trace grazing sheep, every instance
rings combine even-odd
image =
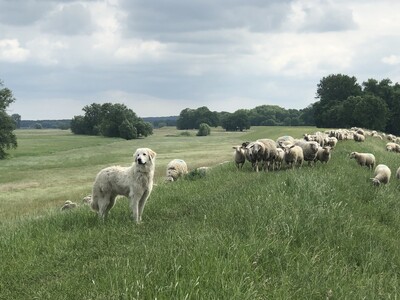
[[[275,168],[278,170],[280,170],[283,162],[284,160],[285,153],[283,149],[279,148],[277,148],[277,153],[275,159]]]
[[[366,166],[371,169],[375,166],[375,157],[373,154],[369,153],[364,153],[352,152],[350,155],[350,159],[354,158],[357,162],[358,164],[362,166]]]
[[[387,166],[383,164],[379,164],[375,169],[374,174],[374,178],[371,178],[373,185],[378,186],[381,184],[388,184],[391,176],[391,171],[388,166]]]
[[[399,154],[400,150],[400,145],[394,142],[390,142],[386,144],[386,150],[390,152],[392,151],[394,152],[398,152]]]
[[[365,136],[363,134],[355,133],[353,136],[354,140],[357,142],[365,142]]]
[[[174,159],[168,163],[166,173],[166,181],[170,181],[172,182],[177,180],[182,176],[188,173],[188,170],[187,165],[185,161],[180,159]]]
[[[88,195],[84,197],[82,201],[84,204],[89,205],[90,205],[90,204],[92,200],[92,195]]]
[[[319,147],[320,147],[318,142],[314,141],[299,141],[295,143],[295,145],[299,146],[303,149],[303,153],[304,161],[308,161],[308,163],[310,166],[312,162],[313,163],[316,158]]]
[[[396,178],[399,179],[400,179],[400,167],[399,167],[396,172]]]
[[[326,163],[330,160],[331,156],[331,149],[333,149],[329,146],[323,146],[325,147],[320,147],[318,150],[316,160],[315,158],[314,162],[319,161],[322,163]]]
[[[285,146],[284,150],[285,156],[284,154],[284,159],[287,165],[288,165],[293,169],[296,163],[297,164],[301,167],[304,159],[303,153],[303,149],[300,146],[294,145],[290,146]]]
[[[244,164],[246,159],[245,152],[245,148],[244,148],[241,146],[233,146],[233,150],[234,148],[235,150],[233,155],[234,161],[238,170],[242,168]]]
[[[69,200],[67,200],[61,208],[61,211],[68,210],[72,209],[77,207],[77,203],[75,203]]]

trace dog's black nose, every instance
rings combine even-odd
[[[139,164],[143,164],[144,163],[141,158],[137,158],[139,159],[137,160]]]

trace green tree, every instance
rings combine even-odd
[[[120,137],[121,137],[127,140],[136,139],[137,137],[137,129],[127,120],[125,120],[120,124],[119,129]]]
[[[366,95],[360,99],[354,108],[354,116],[357,126],[371,129],[376,130],[384,131],[386,126],[387,120],[388,110],[386,102],[379,97],[371,95]]]
[[[119,104],[105,103],[101,105],[94,103],[84,107],[85,116],[75,116],[71,122],[71,129],[73,133],[78,134],[99,135],[99,134],[110,137],[122,137],[128,139],[142,137],[140,136],[146,137],[154,132],[150,123],[144,121],[135,114],[132,110],[127,108],[124,104]]]
[[[21,126],[21,115],[17,114],[12,114],[11,117],[15,123],[16,124],[16,128],[19,129]]]
[[[222,121],[221,119],[221,124],[224,129],[228,131],[242,131],[251,127],[249,117],[249,111],[244,109],[240,109],[231,114],[227,113],[224,115]]]
[[[15,135],[13,132],[16,127],[14,120],[6,113],[6,110],[9,105],[15,101],[11,90],[7,88],[3,87],[4,86],[2,81],[0,81],[0,159],[6,158],[7,156],[6,150],[17,147],[17,140]]]
[[[215,127],[219,125],[219,114],[216,112],[211,112],[207,107],[203,106],[196,109],[187,108],[181,111],[177,121],[177,129],[183,130],[184,129],[199,129],[200,124],[205,123],[212,127]]]
[[[340,115],[343,110],[343,102],[347,100],[351,96],[359,96],[363,93],[361,87],[357,82],[357,78],[339,74],[331,75],[322,78],[320,82],[317,86],[316,98],[320,100],[314,104],[314,118],[317,127],[343,127],[341,121],[342,119]]]
[[[210,126],[208,124],[204,123],[202,123],[201,125],[200,123],[199,129],[197,133],[197,136],[206,136],[210,135],[211,131]]]

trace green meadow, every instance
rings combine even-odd
[[[180,131],[170,127],[155,130],[153,135],[144,139],[130,141],[100,137],[78,136],[59,130],[16,130],[19,146],[10,152],[10,159],[0,161],[0,299],[399,299],[400,295],[400,183],[394,175],[400,164],[400,154],[385,151],[386,141],[368,137],[365,143],[341,141],[334,150],[330,163],[311,167],[305,164],[299,169],[254,173],[247,161],[242,171],[237,171],[232,159],[232,146],[261,138],[275,139],[284,134],[299,138],[305,133],[313,133],[319,129],[311,127],[253,127],[247,132],[229,132],[213,128],[210,136],[196,137],[196,131]],[[157,153],[156,161],[155,186],[144,210],[143,223],[137,226],[131,218],[127,200],[121,197],[111,211],[108,219],[103,223],[81,200],[91,192],[91,187],[98,170],[111,165],[129,166],[133,160],[132,154],[138,147],[149,147]],[[392,180],[387,186],[373,187],[370,180],[373,171],[357,165],[348,155],[353,151],[374,153],[379,163],[387,164],[392,170]],[[207,176],[164,183],[166,164],[174,158],[184,159],[191,170],[203,166],[212,167]],[[76,209],[61,212],[60,208],[67,199],[81,204]]]

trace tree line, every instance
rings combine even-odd
[[[361,127],[385,132],[400,135],[400,85],[388,79],[378,80],[370,79],[359,84],[354,76],[339,74],[332,74],[327,77],[323,77],[317,85],[316,96],[317,101],[302,109],[288,109],[275,105],[263,105],[250,109],[240,109],[232,113],[211,111],[205,106],[194,109],[187,108],[181,111],[178,117],[159,118],[151,119],[156,127],[176,124],[177,129],[202,129],[199,133],[204,134],[208,133],[206,125],[213,127],[220,126],[229,131],[240,131],[248,129],[252,126],[315,126],[323,128],[338,128]],[[133,111],[122,104],[113,104],[109,103],[99,104],[94,103],[83,108],[85,115],[75,116],[70,122],[71,131],[76,134],[99,135],[129,139],[145,137],[153,133],[153,128],[152,124],[141,119]],[[5,158],[7,154],[4,150],[17,147],[17,141],[13,130],[22,124],[21,116],[17,114],[9,116],[6,111],[7,107],[15,101],[12,91],[4,86],[0,79],[0,159]]]
[[[314,121],[311,110],[310,108],[300,110],[294,109],[286,109],[276,105],[263,105],[250,109],[240,109],[232,113],[211,111],[205,106],[194,109],[187,108],[181,111],[177,121],[177,129],[198,129],[201,123],[205,123],[212,127],[220,126],[228,131],[242,131],[248,129],[252,126],[300,126],[313,125]]]
[[[71,131],[76,134],[93,135],[102,135],[108,137],[120,137],[129,140],[147,136],[153,134],[153,128],[151,124],[147,122],[145,122],[140,118],[130,109],[123,104],[117,104],[107,103],[101,104],[93,103],[84,107],[83,110],[85,112],[84,116],[74,116],[71,122]]]
[[[310,108],[313,112],[316,127],[337,128],[341,127],[346,128],[355,126],[392,133],[396,135],[400,135],[400,85],[397,83],[393,84],[390,79],[384,79],[380,81],[373,79],[369,79],[361,84],[358,83],[356,78],[340,74],[323,77],[317,87],[316,98],[320,100],[312,104]]]

